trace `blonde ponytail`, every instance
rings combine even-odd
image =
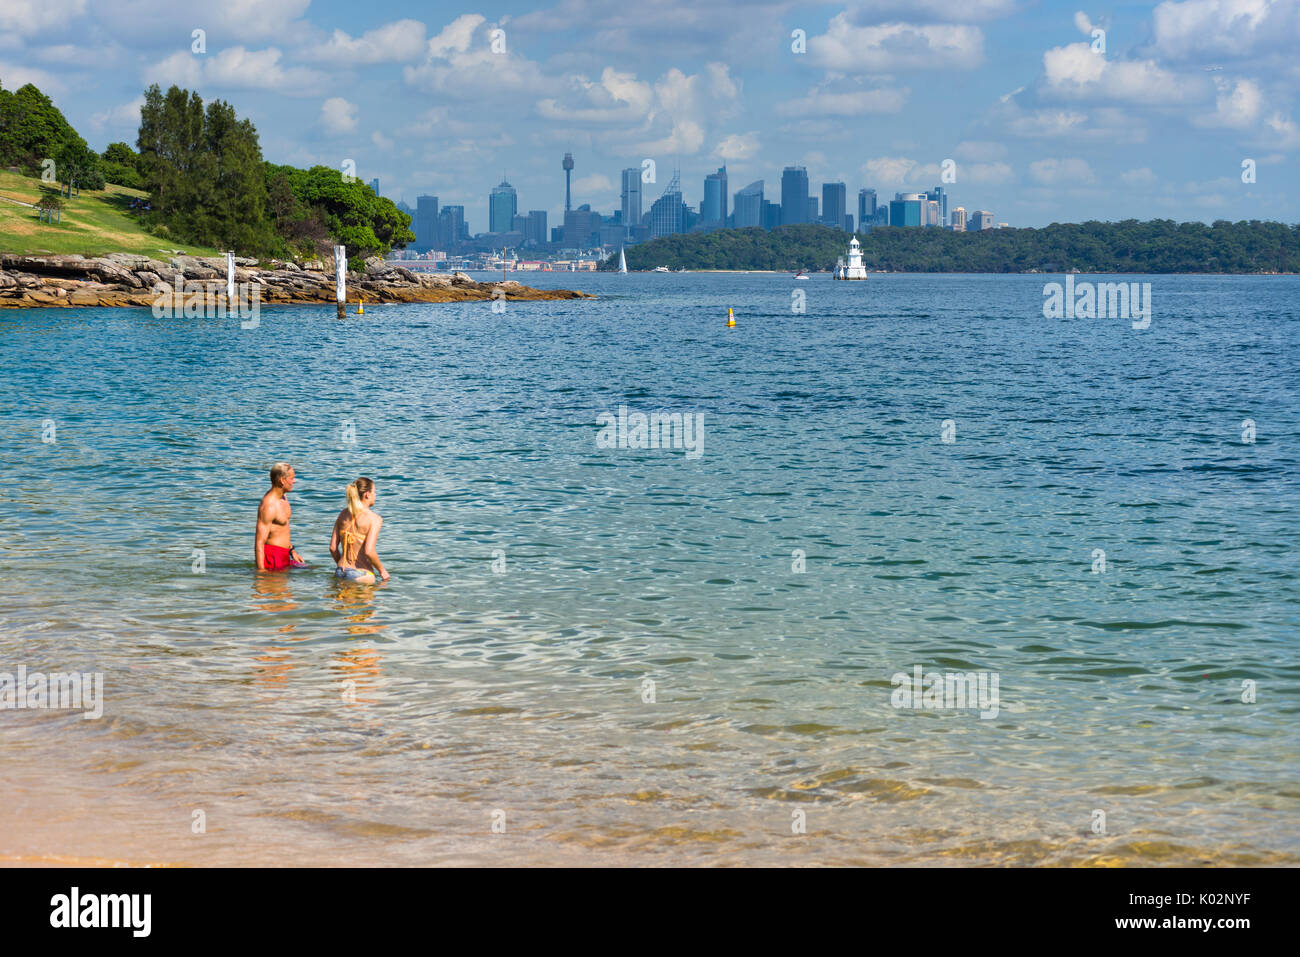
[[[346,489],[347,507],[354,523],[363,509],[362,496],[372,490],[374,486],[373,481],[365,477],[360,477],[349,484]]]

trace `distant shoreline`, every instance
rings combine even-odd
[[[1178,274],[1285,275],[1300,274],[1300,225],[1255,221],[1176,224],[1173,220],[1127,221],[1117,222],[1055,223],[1043,228],[1003,228],[972,231],[880,225],[855,234],[818,224],[794,224],[765,229],[759,227],[725,228],[663,236],[626,248],[628,268],[643,271],[663,266],[670,270],[831,270],[838,261],[848,261],[852,244],[857,243],[863,265],[871,272],[1017,274]],[[601,271],[614,269],[614,261],[602,261]]]

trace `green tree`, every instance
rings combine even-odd
[[[128,144],[121,142],[110,143],[101,155],[104,161],[116,163],[134,168],[138,159],[138,155]]]
[[[316,231],[310,228],[317,222],[323,224],[332,242],[346,244],[350,257],[363,258],[374,255],[383,255],[416,239],[410,228],[411,217],[397,209],[391,200],[378,196],[356,177],[346,181],[339,171],[321,165],[305,170],[267,164],[266,176],[275,197],[273,206],[283,234],[285,229],[299,234],[296,239]],[[293,212],[289,213],[286,185],[294,197]]]
[[[110,144],[101,155],[101,166],[106,182],[137,189],[143,188],[143,180],[137,169],[138,155],[127,143],[118,142]]]
[[[266,213],[266,189],[260,145],[254,126],[247,119],[240,121],[231,105],[217,99],[205,108],[198,94],[172,86],[164,95],[156,83],[146,91],[137,142],[140,151],[137,163],[144,188],[150,193],[152,223],[166,225],[170,234],[180,239],[257,254],[274,249],[277,240]]]
[[[36,175],[49,168],[47,161],[53,161],[56,179],[65,185],[74,181],[79,188],[99,189],[104,186],[99,159],[76,132],[49,98],[32,84],[27,84],[12,93],[0,88],[0,165],[16,166]]]
[[[75,134],[64,141],[56,152],[55,159],[58,180],[71,192],[78,192],[82,189],[103,189],[105,182],[99,156],[93,152],[81,138]]]

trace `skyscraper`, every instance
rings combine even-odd
[[[857,216],[860,229],[866,230],[875,224],[875,219],[877,208],[877,194],[875,189],[861,188],[858,195],[858,209]]]
[[[443,207],[438,216],[438,222],[436,242],[437,247],[443,250],[449,250],[463,239],[466,231],[463,205],[449,205]]]
[[[815,196],[808,196],[808,206],[806,222],[810,223],[814,223],[818,222],[820,218],[819,213],[819,199]]]
[[[489,202],[489,233],[502,233],[510,231],[512,227],[513,218],[517,213],[517,194],[515,188],[503,178],[502,182],[491,190]]]
[[[763,225],[764,181],[759,179],[736,193],[734,199],[734,224],[735,228],[758,227]]]
[[[419,251],[426,251],[439,247],[438,221],[439,217],[439,202],[436,196],[422,195],[417,198],[417,203],[413,225],[416,236],[415,249]]]
[[[380,195],[379,178],[375,178],[371,180],[369,185],[372,190],[376,195],[376,196]]]
[[[889,216],[890,224],[894,226],[918,227],[923,224],[925,197],[925,193],[896,193],[895,199],[889,203]]]
[[[782,208],[780,204],[775,204],[763,199],[762,206],[762,226],[766,229],[773,229],[783,224]]]
[[[704,197],[700,211],[700,221],[709,226],[724,226],[727,218],[728,195],[726,167],[722,166],[714,173],[706,176],[704,186]]]
[[[531,210],[528,214],[524,232],[526,241],[533,241],[540,245],[547,243],[547,212],[543,210]]]
[[[964,207],[958,206],[952,210],[951,219],[951,225],[954,231],[965,231],[967,224],[967,213]]]
[[[834,228],[843,229],[845,225],[845,218],[847,211],[847,187],[843,182],[823,183],[821,208],[823,223]]]
[[[783,169],[781,184],[781,199],[782,223],[787,224],[808,222],[809,203],[807,170],[803,167],[788,166]]]
[[[589,204],[584,204],[577,209],[566,212],[563,227],[563,243],[566,248],[581,249],[599,241],[592,234],[598,234],[602,224],[602,218],[600,214],[592,211]]]
[[[575,165],[571,153],[565,152],[561,167],[565,170],[566,186],[565,211],[567,215],[571,208],[571,196],[570,192],[571,178],[571,173]]]
[[[630,228],[640,225],[642,217],[642,184],[640,168],[627,168],[622,171],[622,202],[621,207],[622,223],[625,228]]]
[[[943,186],[941,185],[926,193],[927,199],[935,201],[939,204],[940,221],[938,225],[949,225],[948,208],[948,197]]]
[[[651,207],[648,213],[648,221],[651,239],[683,232],[686,228],[686,208],[683,202],[680,187],[680,176],[678,171],[674,171],[674,175],[662,194]]]
[[[978,210],[970,215],[967,224],[967,231],[990,229],[994,228],[994,223],[993,214],[987,210]]]
[[[625,245],[627,237],[626,231],[620,222],[616,222],[612,218],[603,222],[599,231],[599,245],[603,247],[618,248]]]
[[[932,190],[925,192],[926,201],[932,201],[938,204],[938,211],[935,222],[931,223],[926,223],[926,225],[948,225],[948,219],[947,196],[943,186],[937,186]]]

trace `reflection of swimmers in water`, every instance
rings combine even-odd
[[[283,570],[293,567],[301,567],[305,564],[291,544],[290,527],[291,507],[286,495],[294,486],[296,479],[293,467],[287,463],[276,463],[270,471],[271,488],[262,498],[258,511],[255,541],[255,559],[258,570]]]
[[[373,481],[362,476],[347,486],[347,507],[339,513],[334,524],[329,551],[337,564],[336,575],[342,580],[364,583],[374,583],[376,570],[384,581],[390,578],[376,551],[377,538],[383,522],[382,518],[370,509],[376,498]]]

